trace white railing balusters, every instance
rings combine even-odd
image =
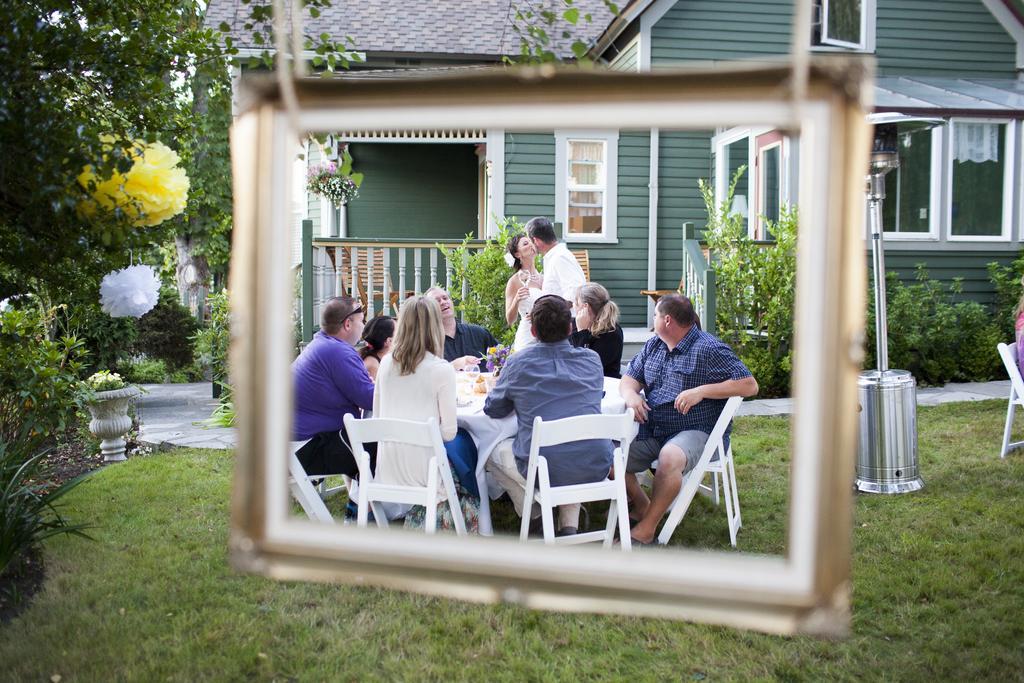
[[[421,294],[422,265],[421,264],[422,250],[417,247],[414,251],[414,292],[417,296]]]
[[[398,300],[399,306],[405,297],[406,287],[406,275],[407,251],[404,247],[399,249],[398,255],[399,269],[399,279]]]
[[[383,290],[382,309],[385,315],[392,315],[390,302],[391,296],[390,285],[391,281],[390,262],[390,248],[383,248]]]
[[[367,305],[366,306],[367,310],[365,316],[367,320],[375,316],[373,279],[375,250],[371,247],[367,247],[364,251],[365,255],[366,271],[365,280]]]
[[[429,287],[432,287],[438,284],[437,277],[437,254],[436,250],[431,250],[429,255],[430,257],[430,274]]]

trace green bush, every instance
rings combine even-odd
[[[160,299],[155,308],[138,320],[138,338],[136,344],[136,349],[150,358],[164,361],[169,371],[173,371],[189,365],[194,358],[192,339],[199,327],[188,309],[181,305],[173,292],[165,290],[161,294]]]
[[[1001,364],[994,347],[1003,337],[998,322],[981,304],[971,301],[954,302],[954,297],[960,293],[960,283],[956,281],[948,287],[930,278],[924,266],[918,265],[915,284],[903,284],[892,271],[887,276],[887,314],[889,367],[909,370],[921,384],[940,385],[950,381],[987,381],[999,375]],[[865,367],[876,368],[874,289],[869,294]]]
[[[215,416],[231,408],[230,412],[233,420],[233,410],[232,389],[228,382],[229,375],[228,360],[230,341],[230,299],[228,290],[224,289],[220,292],[209,296],[210,318],[206,326],[200,329],[194,338],[194,349],[196,361],[201,367],[209,371],[213,382],[219,383],[222,388],[219,398],[219,405],[214,412]]]
[[[46,438],[63,430],[74,410],[81,402],[79,374],[83,369],[84,347],[82,341],[72,335],[53,340],[49,335],[57,313],[57,308],[44,311],[34,308],[0,311],[0,442],[21,453],[24,461],[38,450]]]
[[[1008,341],[1015,338],[1014,324],[1015,320],[1014,313],[1022,292],[1022,276],[1024,276],[1024,250],[1017,257],[1010,266],[1002,266],[996,262],[989,263],[987,267],[990,279],[994,286],[995,292],[994,312],[1001,337],[1000,341]]]
[[[62,533],[67,533],[87,537],[82,531],[89,525],[70,523],[62,517],[56,505],[56,501],[81,482],[84,476],[69,481],[53,489],[42,482],[41,463],[47,451],[42,451],[26,460],[18,448],[9,448],[9,444],[0,443],[0,528],[0,574],[18,555],[50,537]]]
[[[451,295],[458,311],[463,313],[465,321],[483,326],[500,342],[510,346],[514,342],[515,329],[508,326],[505,314],[505,288],[512,271],[504,259],[508,240],[513,234],[524,231],[523,225],[514,217],[509,217],[499,224],[498,235],[488,238],[483,249],[469,249],[472,236],[467,236],[461,245],[453,250],[438,247],[452,266],[452,276]],[[463,282],[468,282],[468,294],[464,299],[461,295]]]
[[[166,364],[163,360],[155,359],[142,359],[131,362],[129,365],[122,366],[121,373],[127,382],[139,384],[146,384],[161,383],[165,382],[168,374]]]
[[[130,360],[138,334],[136,318],[114,318],[102,311],[97,302],[76,302],[68,307],[65,325],[67,329],[74,330],[77,337],[81,339],[87,352],[84,371],[88,373],[100,370],[118,370]]]
[[[25,308],[21,310],[0,311],[0,573],[21,551],[26,551],[41,540],[56,533],[78,533],[81,527],[69,524],[56,512],[53,503],[74,484],[48,490],[38,483],[44,443],[64,430],[82,400],[78,376],[82,369],[85,350],[82,341],[70,335],[51,340],[50,335],[58,309]]]
[[[761,397],[788,395],[792,358],[793,316],[795,298],[796,244],[798,216],[795,208],[782,208],[778,222],[769,222],[769,230],[776,239],[771,243],[757,243],[748,236],[742,217],[730,211],[735,187],[745,170],[742,166],[734,175],[724,201],[716,207],[712,187],[700,179],[699,185],[708,218],[705,230],[705,239],[711,255],[716,278],[716,330],[709,330],[731,346],[758,381]]]

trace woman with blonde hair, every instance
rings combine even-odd
[[[577,292],[575,305],[577,331],[569,339],[574,347],[588,348],[598,353],[606,377],[620,378],[623,347],[623,331],[618,323],[619,315],[618,306],[612,301],[606,288],[597,283],[585,283]]]
[[[475,475],[477,452],[469,433],[457,429],[455,370],[443,358],[444,336],[439,305],[432,297],[414,295],[401,304],[391,352],[381,360],[377,374],[373,405],[373,416],[421,421],[435,417],[456,475],[455,480],[468,530],[478,530],[479,501]],[[427,482],[431,449],[392,443],[379,443],[375,479],[380,482],[423,487]],[[405,514],[407,527],[422,526],[425,515],[423,506],[414,506]],[[447,501],[438,506],[438,525],[442,528],[454,528]],[[439,481],[438,500],[446,501],[447,493]]]

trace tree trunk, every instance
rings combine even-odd
[[[203,311],[210,274],[209,266],[205,257],[195,253],[196,239],[190,235],[176,235],[175,240],[177,259],[176,278],[181,304],[189,308],[192,313],[201,323],[203,318]]]

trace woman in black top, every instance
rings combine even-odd
[[[575,302],[577,331],[571,335],[570,340],[572,346],[593,349],[600,357],[605,377],[620,378],[623,347],[623,332],[618,323],[619,313],[617,305],[612,301],[606,288],[597,283],[586,283],[578,289]]]

